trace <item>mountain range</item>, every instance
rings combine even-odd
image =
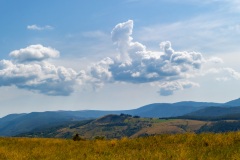
[[[31,131],[38,128],[47,128],[69,123],[70,122],[77,122],[83,120],[99,118],[100,117],[111,114],[126,114],[135,116],[155,118],[178,117],[184,116],[195,117],[202,117],[206,115],[209,117],[214,116],[221,110],[222,116],[226,113],[231,114],[235,114],[238,109],[240,105],[240,99],[236,99],[225,103],[218,103],[200,102],[186,101],[174,103],[156,103],[143,106],[139,108],[130,110],[110,111],[93,110],[71,111],[55,111],[37,112],[17,114],[11,114],[4,117],[0,119],[0,136],[12,136]],[[233,107],[237,109],[233,109]]]
[[[194,120],[172,119],[146,118],[142,118],[137,116],[133,116],[125,114],[115,115],[111,114],[96,119],[88,120],[77,122],[73,122],[68,124],[50,128],[46,129],[36,129],[29,132],[16,135],[16,137],[33,137],[56,138],[72,138],[74,134],[78,133],[81,138],[88,139],[93,139],[96,137],[103,137],[109,139],[115,138],[120,139],[123,137],[127,137],[132,138],[151,135],[160,134],[172,134],[177,133],[196,132],[203,126],[205,126],[209,122]]]

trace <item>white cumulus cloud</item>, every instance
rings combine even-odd
[[[32,61],[42,61],[49,58],[54,58],[59,57],[59,51],[56,50],[50,47],[45,47],[39,44],[35,45],[31,45],[25,48],[19,49],[20,50],[15,50],[10,53],[10,57],[11,57],[17,61],[21,62]]]
[[[78,72],[72,69],[61,66],[56,66],[52,64],[47,61],[48,58],[55,58],[59,56],[59,51],[56,50],[49,47],[45,47],[41,45],[32,45],[25,48],[11,52],[9,56],[13,58],[13,60],[0,60],[0,86],[15,86],[22,89],[25,89],[43,94],[56,96],[60,95],[63,96],[67,96],[74,92],[76,86],[80,86],[84,84],[84,81],[88,78],[87,74],[83,71]]]
[[[136,83],[141,83],[158,82],[163,83],[170,82],[183,79],[188,79],[189,75],[199,71],[206,60],[203,58],[202,54],[197,52],[177,51],[173,49],[170,41],[160,42],[160,50],[156,52],[147,49],[147,47],[139,42],[134,41],[132,36],[133,30],[133,23],[132,19],[122,23],[117,24],[113,29],[111,33],[113,42],[117,47],[119,53],[116,57],[108,58],[109,63],[99,63],[91,68],[93,77],[101,79],[104,82],[115,81],[119,82]],[[182,83],[170,92],[168,93],[172,93],[178,89],[183,89],[192,87],[197,85],[190,85],[188,87]],[[195,84],[190,82],[187,84]],[[108,78],[106,80],[106,74]]]

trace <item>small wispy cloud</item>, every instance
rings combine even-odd
[[[199,87],[199,84],[193,82],[187,81],[169,81],[171,82],[167,82],[160,84],[158,84],[158,86],[160,89],[158,93],[162,96],[167,96],[172,95],[175,91],[182,90],[189,88],[195,87]]]
[[[108,37],[108,36],[110,36],[105,33],[101,31],[95,30],[97,31],[83,32],[82,35],[83,36],[87,38],[95,38],[100,39]]]
[[[55,28],[49,25],[41,26],[39,26],[35,24],[32,25],[28,25],[27,28],[29,30],[35,30],[39,31],[44,30],[51,30]]]

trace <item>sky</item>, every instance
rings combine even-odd
[[[35,111],[76,110],[96,109],[101,110],[120,110],[137,108],[150,103],[171,103],[183,101],[226,102],[240,97],[239,41],[240,31],[240,2],[236,0],[184,0],[180,1],[174,0],[70,0],[24,0],[20,1],[14,0],[0,0],[0,97],[1,117],[11,113],[27,113]]]

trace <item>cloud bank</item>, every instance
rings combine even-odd
[[[92,64],[88,70],[84,70],[76,71],[72,69],[61,66],[56,66],[48,61],[49,59],[58,58],[60,55],[59,51],[53,48],[44,46],[40,44],[33,45],[17,50],[10,52],[10,60],[0,60],[0,86],[15,86],[21,89],[25,89],[42,94],[54,96],[68,96],[81,87],[89,86],[94,89],[100,88],[109,83],[127,83],[138,84],[147,83],[152,86],[157,88],[158,92],[161,96],[168,96],[174,94],[174,92],[194,87],[199,87],[200,85],[192,80],[194,78],[198,76],[203,76],[207,74],[216,74],[222,72],[224,72],[226,76],[216,78],[216,80],[221,81],[229,80],[228,75],[234,79],[240,79],[240,73],[230,68],[213,68],[203,72],[204,65],[210,63],[214,65],[216,64],[223,63],[222,59],[216,57],[204,58],[201,53],[192,51],[176,51],[174,50],[170,41],[160,42],[158,51],[151,51],[143,44],[134,40],[132,36],[134,23],[131,19],[125,22],[117,24],[113,29],[111,33],[111,37],[114,45],[116,46],[117,54],[111,57],[107,57],[96,63]]]

